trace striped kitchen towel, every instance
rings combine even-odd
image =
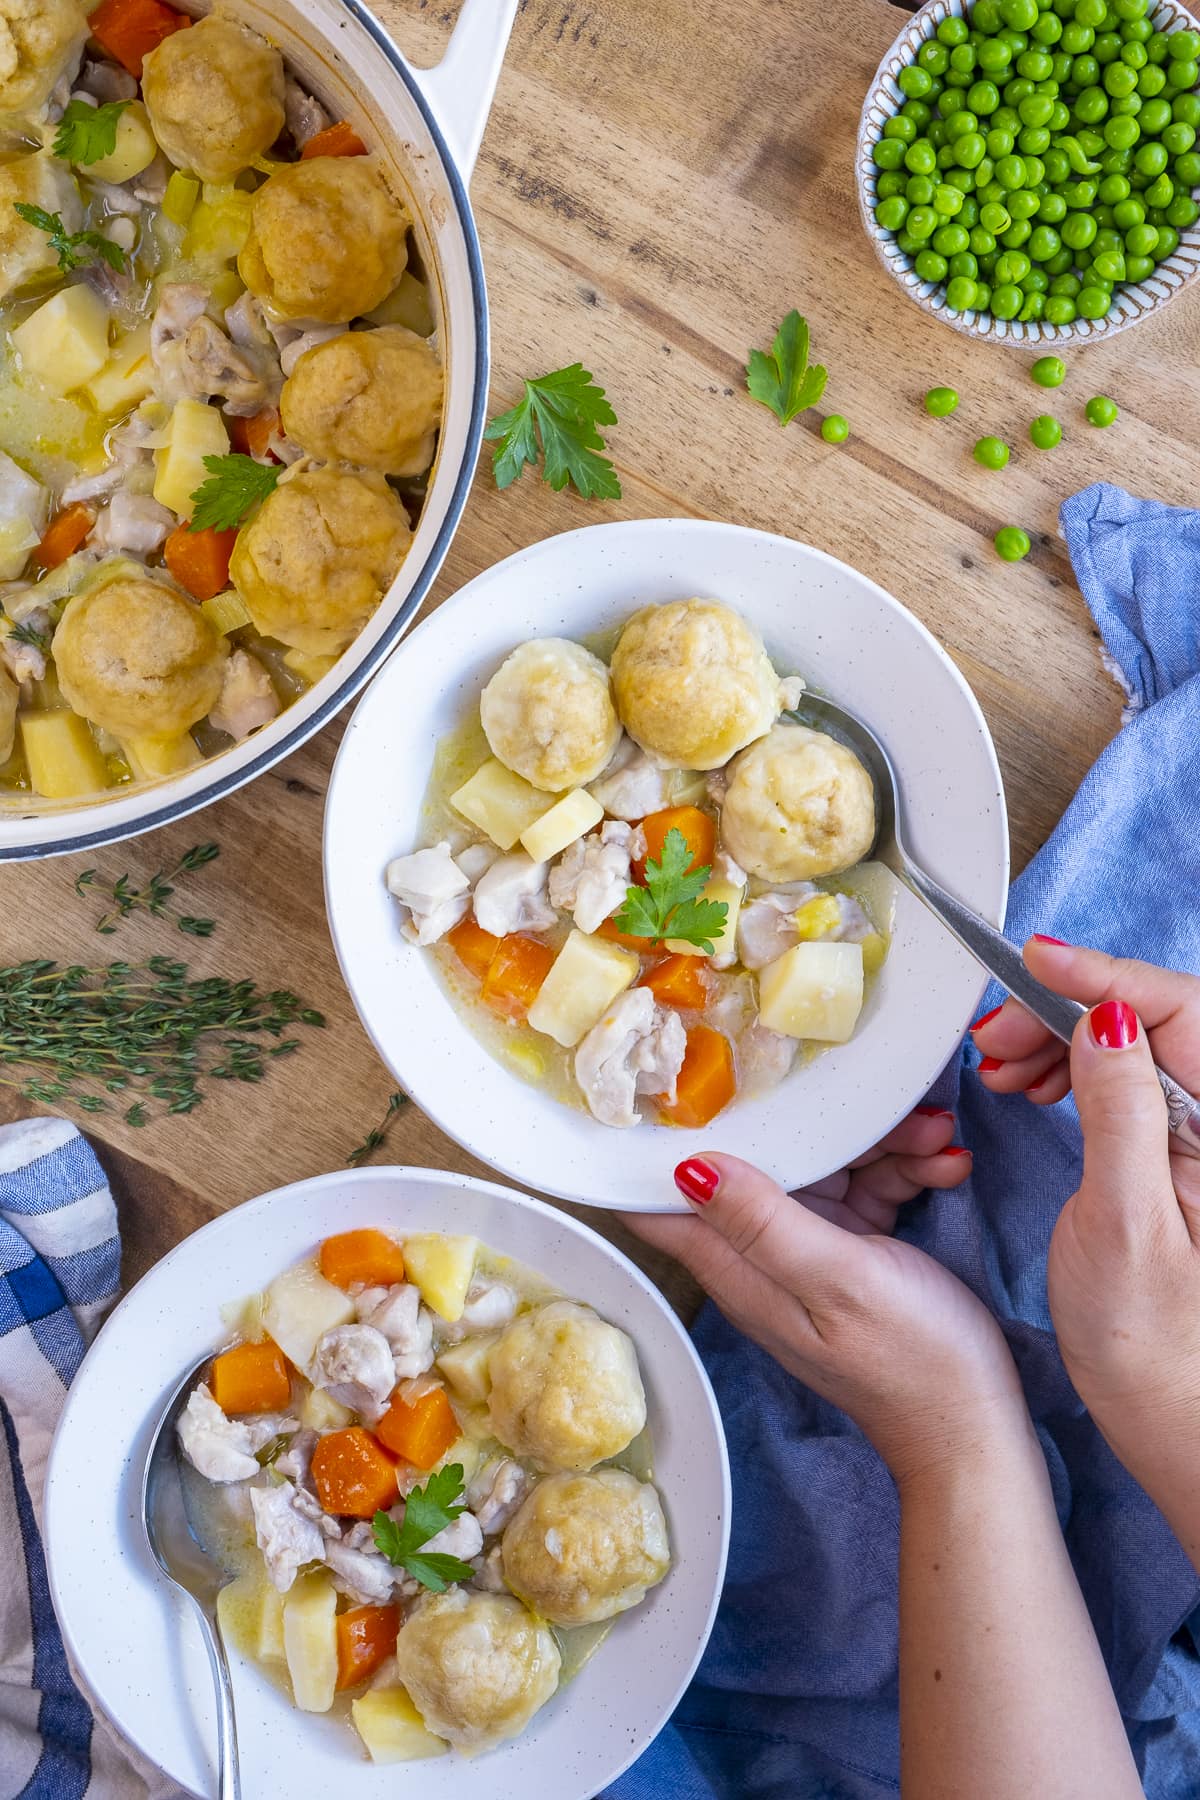
[[[49,1447],[69,1383],[119,1286],[120,1245],[114,1201],[101,1167],[79,1131],[62,1119],[33,1119],[0,1128],[0,1570],[0,1800],[182,1800],[179,1790],[134,1757],[90,1707],[69,1665],[50,1599],[40,1525],[42,1495]]]

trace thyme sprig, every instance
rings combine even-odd
[[[190,980],[187,964],[157,955],[142,963],[115,962],[96,967],[32,961],[0,969],[0,1082],[38,1103],[56,1105],[67,1100],[89,1114],[109,1110],[116,1094],[136,1095],[124,1115],[129,1125],[142,1126],[150,1119],[147,1101],[159,1101],[168,1113],[188,1113],[203,1102],[206,1083],[216,1080],[262,1081],[271,1059],[295,1052],[301,1040],[284,1034],[296,1023],[321,1028],[325,1019],[288,990],[261,991],[253,980],[212,977]],[[249,1040],[264,1036],[278,1041],[269,1044]]]
[[[347,1157],[347,1165],[353,1167],[360,1166],[384,1143],[393,1118],[408,1102],[408,1095],[396,1090],[389,1098],[387,1109],[380,1123],[369,1131],[361,1143]]]
[[[175,894],[173,883],[184,873],[191,873],[213,861],[220,853],[220,846],[212,842],[190,847],[172,868],[155,872],[144,888],[133,887],[128,874],[123,874],[114,882],[104,882],[96,869],[85,870],[76,878],[75,890],[82,898],[89,889],[98,891],[114,902],[113,909],[102,915],[95,928],[100,935],[112,935],[116,930],[120,921],[129,917],[139,908],[144,908],[152,917],[173,917],[180,932],[199,938],[210,937],[215,930],[215,921],[185,913],[168,904]]]

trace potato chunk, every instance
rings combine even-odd
[[[326,1332],[351,1322],[355,1317],[354,1302],[347,1294],[326,1280],[311,1263],[303,1263],[286,1270],[271,1283],[264,1294],[263,1321],[266,1331],[293,1364],[304,1370],[311,1363],[317,1342]]]
[[[450,798],[450,805],[487,835],[504,852],[510,851],[525,830],[549,810],[551,803],[547,795],[504,766],[498,759],[491,758],[461,787]]]
[[[299,1709],[310,1712],[326,1712],[332,1707],[336,1686],[338,1664],[335,1615],[337,1595],[330,1576],[323,1570],[316,1570],[297,1578],[283,1600],[283,1642],[295,1703]]]
[[[561,799],[521,834],[521,843],[534,862],[549,862],[602,821],[604,815],[602,806],[586,790],[577,789]]]
[[[109,313],[103,302],[92,289],[81,284],[61,289],[12,331],[12,341],[20,356],[22,366],[57,394],[66,394],[92,380],[109,360]]]
[[[567,1048],[574,1047],[594,1027],[615,999],[635,982],[640,968],[639,956],[613,943],[573,929],[545,979],[528,1014],[528,1024]]]
[[[863,957],[861,944],[817,941],[798,943],[759,972],[759,1014],[762,1025],[784,1036],[842,1044],[851,1038],[863,1005]]]
[[[427,1730],[416,1708],[402,1687],[371,1689],[351,1703],[352,1720],[373,1762],[382,1764],[427,1758],[444,1754],[450,1747],[445,1741]]]
[[[444,1320],[453,1324],[461,1318],[475,1265],[478,1243],[476,1237],[423,1232],[406,1237],[402,1243],[407,1276],[417,1287],[424,1302]]]

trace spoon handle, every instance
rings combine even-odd
[[[242,1795],[232,1683],[225,1648],[215,1613],[197,1600],[196,1604],[214,1683],[217,1718],[218,1800],[241,1800]]]
[[[1024,963],[1021,952],[996,929],[952,895],[908,858],[904,859],[899,873],[907,886],[921,898],[977,960],[1016,999],[1060,1040],[1069,1045],[1078,1022],[1088,1010],[1073,1000],[1058,995],[1035,979]],[[1190,1140],[1193,1146],[1200,1144],[1200,1102],[1156,1064],[1156,1071],[1167,1105],[1169,1130]]]

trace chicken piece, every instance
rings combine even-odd
[[[483,1533],[479,1523],[470,1511],[465,1511],[426,1542],[422,1547],[422,1554],[443,1554],[455,1557],[464,1562],[470,1562],[483,1548]]]
[[[99,474],[74,478],[63,488],[60,498],[64,507],[80,501],[89,501],[110,496],[121,486],[132,483],[133,472],[140,467],[149,470],[152,451],[147,439],[153,436],[153,429],[148,418],[138,411],[109,438],[110,461]]]
[[[673,772],[654,763],[627,735],[621,741],[614,756],[601,776],[589,785],[589,791],[608,814],[620,820],[637,821],[670,805],[668,778]]]
[[[874,934],[875,928],[861,905],[853,896],[840,893],[830,897],[835,900],[839,911],[839,919],[836,927],[825,935],[831,940],[858,943]]]
[[[800,906],[818,892],[813,883],[801,883],[761,894],[742,907],[738,919],[737,937],[740,960],[746,968],[757,970],[772,962],[798,941],[799,933],[795,923],[795,913]]]
[[[777,1033],[755,1021],[739,1035],[737,1042],[739,1086],[743,1094],[752,1097],[767,1093],[781,1082],[791,1070],[798,1050],[798,1040]]]
[[[493,1458],[481,1468],[467,1488],[467,1501],[485,1538],[501,1532],[520,1506],[529,1488],[529,1478],[522,1466],[510,1457]]]
[[[549,875],[548,889],[551,905],[562,910],[573,910],[574,923],[581,932],[592,933],[622,905],[632,879],[631,862],[645,853],[645,835],[640,829],[618,819],[604,822],[599,833],[573,842]]]
[[[498,1543],[474,1564],[475,1573],[472,1585],[482,1592],[502,1594],[508,1591],[503,1571],[502,1546]]]
[[[260,1472],[255,1453],[274,1437],[298,1429],[298,1420],[277,1414],[262,1414],[242,1419],[230,1419],[217,1404],[208,1386],[202,1382],[192,1392],[177,1425],[177,1433],[183,1453],[201,1475],[215,1482],[239,1481]]]
[[[619,1128],[631,1128],[642,1121],[634,1103],[639,1095],[662,1095],[674,1100],[676,1082],[686,1051],[686,1031],[676,1011],[658,1005],[649,989],[637,986],[621,995],[580,1043],[575,1056],[575,1075],[591,1112],[599,1122]]]
[[[359,1320],[384,1337],[390,1347],[395,1380],[408,1380],[426,1372],[434,1362],[432,1314],[420,1302],[419,1290],[411,1283],[402,1283],[386,1288],[369,1288],[359,1295],[355,1302]]]
[[[268,671],[259,659],[243,648],[233,650],[225,666],[221,693],[209,716],[211,726],[240,741],[275,718],[280,710],[280,702]]]
[[[318,1432],[305,1428],[296,1432],[285,1449],[275,1460],[273,1466],[275,1473],[292,1481],[298,1490],[303,1489],[311,1490],[311,1458],[319,1439]]]
[[[452,857],[449,842],[443,841],[434,846],[391,861],[387,867],[385,880],[389,891],[410,913],[402,928],[404,934],[420,946],[435,943],[463,919],[469,909],[471,881]]]
[[[525,853],[500,856],[479,880],[475,888],[473,900],[476,921],[482,929],[498,937],[517,932],[543,930],[556,923],[557,913],[546,897],[549,868],[547,863],[536,863]]]
[[[145,557],[158,550],[177,523],[174,515],[150,495],[133,493],[120,487],[98,515],[87,541],[87,547],[101,556],[126,552]]]
[[[341,1527],[338,1521],[325,1512],[315,1493],[298,1486],[292,1499],[293,1506],[303,1517],[314,1523],[325,1538],[332,1541],[341,1539]]]
[[[469,1334],[502,1328],[514,1317],[517,1309],[517,1295],[507,1284],[476,1278],[469,1287],[462,1315],[458,1322],[443,1327],[442,1336],[445,1343],[459,1342]]]
[[[157,375],[159,396],[166,400],[222,398],[224,410],[233,417],[249,417],[276,403],[282,386],[277,363],[265,349],[239,348],[207,314],[208,296],[204,289],[192,284],[167,284],[163,289],[151,328],[151,355]]]
[[[16,580],[22,573],[32,549],[37,547],[48,519],[50,496],[46,488],[4,452],[0,450],[0,580]]]
[[[38,646],[10,633],[0,639],[0,661],[17,685],[45,679],[46,655]],[[39,611],[26,621],[30,628],[43,634],[45,641],[49,642],[49,614]],[[0,748],[6,735],[5,730],[0,722]],[[4,719],[6,708],[0,702],[0,721]],[[0,760],[4,762],[11,753],[11,744]]]
[[[331,121],[328,114],[320,104],[291,78],[285,75],[284,105],[287,128],[297,148],[302,149],[304,145],[326,128]]]
[[[291,1482],[286,1480],[268,1486],[249,1490],[253,1510],[256,1541],[271,1580],[277,1591],[284,1593],[290,1589],[300,1568],[307,1564],[325,1560],[327,1542],[317,1525],[293,1504],[297,1492]]]
[[[245,292],[225,310],[224,317],[225,330],[233,342],[242,348],[270,350],[274,345],[274,339],[267,326],[261,303],[250,292]]]
[[[299,331],[295,326],[281,325],[275,331],[276,341],[279,347],[279,356],[281,371],[284,377],[290,378],[298,362],[308,351],[346,335],[349,329],[347,325],[339,323],[319,325]],[[359,462],[359,458],[346,454],[341,460]]]
[[[798,676],[790,676],[781,679],[779,686],[779,704],[781,712],[796,709],[808,685],[803,678]]]
[[[129,72],[115,63],[104,60],[86,59],[76,83],[76,93],[81,97],[91,99],[99,105],[130,101],[136,98],[138,89],[137,81]]]
[[[493,845],[482,843],[470,844],[454,855],[454,862],[473,885],[496,861],[500,853]]]
[[[392,1600],[401,1572],[384,1555],[349,1545],[346,1541],[329,1540],[324,1547],[325,1559],[332,1572],[335,1587],[359,1605],[381,1605]]]
[[[383,1333],[371,1326],[359,1323],[340,1326],[325,1333],[317,1343],[311,1371],[314,1385],[327,1391],[351,1410],[372,1421],[381,1415],[396,1381],[391,1348]]]
[[[167,159],[160,150],[144,171],[132,181],[132,190],[136,199],[148,206],[160,206],[165,197],[166,191],[173,170]]]
[[[90,178],[90,184],[95,198],[102,202],[108,214],[131,219],[140,218],[143,208],[130,188],[100,179],[93,174]],[[105,219],[105,228],[111,237],[111,222]]]

